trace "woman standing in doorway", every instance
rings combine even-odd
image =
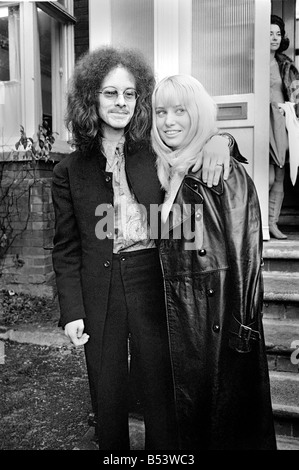
[[[299,80],[299,73],[291,59],[283,53],[289,46],[289,40],[286,36],[285,25],[282,19],[275,15],[271,15],[270,40],[270,156],[269,179],[269,227],[270,235],[277,239],[284,239],[288,237],[280,231],[277,225],[284,196],[284,187],[285,165],[288,147],[288,134],[286,129],[284,111],[279,105],[289,101],[293,101],[295,82]],[[299,107],[298,104],[294,106],[298,117],[299,115]]]

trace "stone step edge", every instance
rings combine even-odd
[[[264,287],[264,296],[263,301],[266,302],[292,302],[296,303],[299,302],[299,287],[297,292],[293,287],[292,291],[288,290],[290,283],[290,281],[294,282],[298,282],[298,288],[299,286],[299,273],[292,273],[280,271],[263,271]],[[271,281],[275,282],[274,289],[271,289]],[[277,282],[279,278],[280,283],[279,290],[277,290]]]
[[[299,450],[299,438],[295,437],[287,436],[278,434],[278,436],[276,433],[277,449],[278,451],[282,450]]]
[[[299,259],[299,242],[289,241],[291,242],[278,243],[274,245],[268,245],[264,242],[263,251],[263,258],[266,259],[274,259],[272,258],[279,259]]]
[[[286,405],[279,403],[272,403],[272,407],[273,415],[274,418],[280,418],[289,419],[297,421],[298,420],[299,422],[299,407],[297,406]]]
[[[288,380],[297,381],[299,382],[299,373],[287,372],[282,371],[280,372],[274,371],[270,371],[270,379],[276,379],[282,381]]]
[[[66,347],[72,348],[74,347],[66,337],[57,328],[57,331],[48,330],[40,331],[32,329],[25,330],[21,329],[6,328],[0,327],[0,340],[4,341],[8,340],[21,343],[29,343],[38,345],[43,346]],[[267,354],[276,355],[282,355],[289,356],[294,350],[293,348],[289,348],[285,346],[271,343],[266,341],[266,350]],[[265,319],[263,322],[265,328],[265,321],[270,321]]]
[[[267,355],[276,356],[284,356],[289,357],[294,352],[295,348],[293,349],[287,347],[283,345],[275,345],[266,341],[266,351]]]
[[[265,337],[266,349],[267,354],[275,355],[290,356],[299,346],[299,319],[293,319],[285,320],[269,318],[262,318],[264,333]]]
[[[12,326],[8,327],[0,326],[0,340],[4,341],[8,340],[13,342],[33,344],[35,345],[53,347],[62,348],[60,347],[69,348],[75,348],[70,341],[65,335],[61,328],[58,327],[34,325],[29,324],[27,325],[19,325],[14,327]]]
[[[272,279],[276,280],[278,276],[283,280],[287,282],[288,280],[292,279],[299,280],[299,272],[275,270],[270,271],[264,270],[262,272],[263,277],[271,280]]]
[[[266,302],[287,302],[298,303],[299,301],[299,294],[295,293],[279,292],[267,292],[266,289],[264,293],[264,297],[263,301]]]

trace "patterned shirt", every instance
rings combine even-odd
[[[150,239],[150,230],[148,225],[146,216],[140,207],[135,197],[130,190],[127,181],[125,169],[124,144],[125,140],[123,136],[118,143],[106,139],[102,139],[102,147],[107,160],[106,167],[106,172],[111,172],[113,176],[114,206],[114,241],[113,252],[116,253],[124,251],[131,251],[149,248],[154,248],[155,244],[154,240]]]

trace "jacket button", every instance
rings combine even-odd
[[[193,189],[196,190],[198,189],[198,184],[197,183],[193,183],[192,186]]]
[[[204,249],[200,249],[198,252],[199,256],[205,256],[206,254],[206,250]]]
[[[103,263],[103,264],[105,268],[108,268],[110,265],[111,264],[109,260],[108,260]]]
[[[213,296],[215,291],[212,289],[208,289],[207,293],[209,297],[212,297]]]
[[[109,175],[105,177],[105,181],[108,182],[112,181],[111,180],[111,175],[110,177]]]
[[[216,324],[214,324],[213,327],[213,331],[217,333],[220,331],[220,325]]]
[[[122,255],[121,260],[122,262],[126,261],[126,258],[123,256]]]

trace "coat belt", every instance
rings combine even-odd
[[[246,353],[251,351],[252,347],[252,342],[261,340],[261,336],[259,331],[253,329],[252,327],[256,323],[254,322],[248,325],[244,325],[237,320],[233,314],[232,321],[230,327],[230,333],[231,335],[229,340],[229,344],[231,348],[238,352],[242,353]]]

